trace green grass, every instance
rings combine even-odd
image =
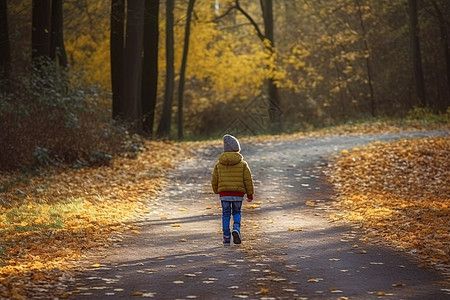
[[[417,121],[424,124],[448,124],[450,120],[450,107],[448,107],[445,113],[435,113],[429,108],[415,107],[409,111],[408,114],[407,119],[410,121]]]
[[[76,212],[81,210],[83,206],[83,199],[72,199],[69,201],[64,203],[52,204],[51,205],[45,204],[25,204],[15,208],[13,208],[6,212],[3,217],[5,227],[4,231],[8,229],[9,233],[16,232],[43,231],[51,229],[62,229],[64,226],[64,220],[66,215],[70,213]]]

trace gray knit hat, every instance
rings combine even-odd
[[[237,152],[241,150],[239,142],[234,136],[227,134],[226,134],[223,136],[224,152]]]

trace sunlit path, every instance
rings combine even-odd
[[[330,221],[329,215],[335,212],[330,205],[333,192],[324,172],[331,154],[342,149],[360,146],[376,140],[390,140],[399,135],[386,135],[341,136],[248,144],[242,143],[242,152],[251,166],[256,184],[255,202],[245,205],[242,230],[243,244],[224,248],[221,243],[220,222],[221,210],[216,196],[209,192],[210,169],[222,148],[201,149],[198,157],[185,161],[170,176],[171,183],[163,194],[150,203],[151,212],[136,225],[140,233],[121,237],[114,247],[89,257],[90,264],[99,263],[77,278],[70,297],[84,299],[96,299],[103,297],[123,299],[141,296],[159,299],[226,299],[237,298],[260,299],[376,299],[383,296],[391,296],[397,299],[447,299],[449,286],[438,272],[418,267],[420,262],[409,254],[362,241],[363,234],[358,227]],[[403,134],[405,138],[414,134]]]

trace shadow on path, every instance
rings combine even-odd
[[[450,284],[437,271],[417,267],[418,261],[410,255],[379,245],[367,244],[361,241],[363,234],[360,229],[340,222],[330,222],[329,216],[333,211],[330,204],[333,194],[332,188],[323,172],[328,164],[328,158],[336,151],[363,145],[376,140],[388,140],[396,137],[409,138],[419,134],[405,134],[350,136],[300,139],[259,144],[242,144],[243,154],[251,167],[256,185],[256,197],[253,203],[244,205],[242,230],[243,244],[223,247],[221,243],[221,211],[217,196],[208,193],[212,168],[221,149],[199,149],[199,156],[184,162],[170,174],[170,183],[163,195],[150,201],[151,213],[141,218],[135,225],[139,228],[140,234],[122,236],[111,248],[91,255],[88,265],[99,263],[100,267],[91,267],[79,274],[72,288],[70,298],[91,299],[134,299],[138,296],[159,299],[342,299],[449,299]]]

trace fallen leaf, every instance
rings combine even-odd
[[[253,204],[245,206],[249,209],[255,209],[260,208],[260,205],[256,204]]]
[[[401,282],[396,283],[392,284],[393,287],[402,287],[406,286],[406,284]]]
[[[142,297],[150,298],[154,298],[156,294],[157,293],[143,293]]]
[[[279,277],[275,278],[273,278],[272,281],[277,282],[283,282],[287,280],[287,279]]]

